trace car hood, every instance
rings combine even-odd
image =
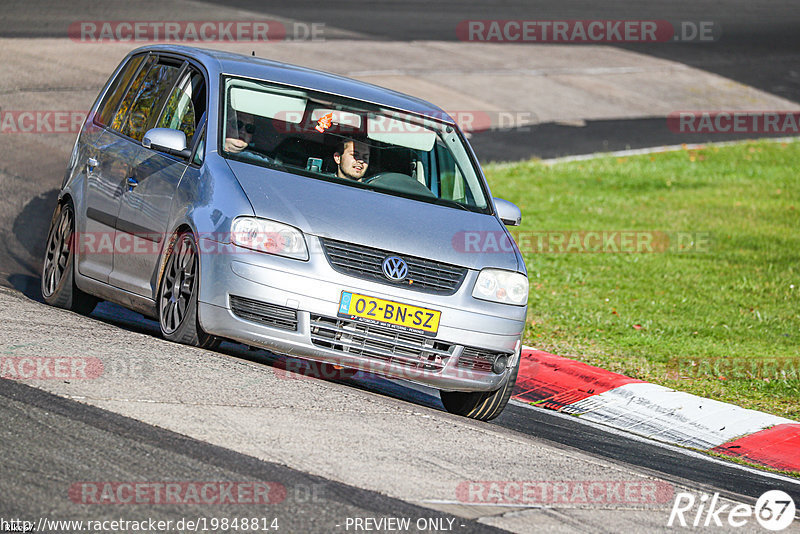
[[[496,217],[423,202],[270,169],[232,160],[227,161],[249,199],[257,216],[295,226],[307,234],[313,235],[476,269],[491,267],[518,271],[516,255],[503,240],[505,228]]]

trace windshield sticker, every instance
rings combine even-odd
[[[328,113],[322,117],[318,120],[315,129],[321,133],[324,133],[324,131],[332,126],[333,118],[333,113]]]

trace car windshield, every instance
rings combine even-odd
[[[452,127],[433,117],[422,117],[351,99],[246,79],[226,77],[222,86],[224,103],[221,125],[221,154],[227,158],[356,187],[368,188],[390,194],[483,213],[489,212],[486,192],[461,138]]]

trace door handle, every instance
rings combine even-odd
[[[94,168],[98,166],[98,160],[93,157],[89,157],[86,162],[89,172],[92,172]]]
[[[132,176],[127,178],[126,182],[127,186],[127,191],[130,192],[138,185],[138,180],[134,177]]]

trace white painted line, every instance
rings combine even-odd
[[[654,439],[700,449],[709,449],[744,435],[750,434],[778,424],[795,422],[788,419],[698,396],[649,383],[633,383],[624,385],[577,402],[563,408],[563,412],[579,415],[581,419],[587,419]]]
[[[744,471],[754,475],[769,478],[796,486],[800,489],[800,479],[790,477],[721,459],[707,454],[654,439],[641,436],[603,424],[591,421],[583,418],[565,414],[512,399],[511,404],[536,411],[540,411],[552,416],[569,420],[593,428],[634,441],[645,443],[690,457]],[[621,457],[618,461],[624,461]]]

